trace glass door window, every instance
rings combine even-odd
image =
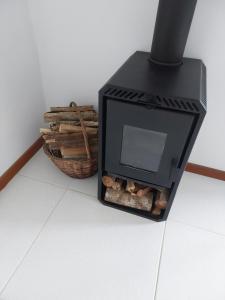
[[[160,163],[165,146],[167,135],[166,133],[149,130],[127,125],[123,125],[123,132],[121,158],[120,163],[132,167],[149,171],[153,172],[157,172],[159,169]]]

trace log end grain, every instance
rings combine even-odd
[[[108,188],[112,187],[114,182],[115,182],[114,178],[113,178],[110,176],[103,176],[102,179],[103,185]]]

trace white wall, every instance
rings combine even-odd
[[[40,77],[40,73],[37,52],[33,37],[31,25],[29,18],[28,8],[25,0],[1,0],[0,3],[0,175],[37,139],[43,111],[45,110],[45,106]]]
[[[136,50],[145,50],[149,51],[152,37],[158,0],[97,0],[93,1],[81,0],[29,0],[30,8],[41,66],[42,77],[47,106],[66,104],[71,97],[75,97],[81,103],[92,103],[97,104],[97,91],[121,64]],[[193,57],[200,57],[204,60],[208,68],[208,114],[190,160],[197,163],[225,170],[225,136],[224,132],[225,126],[224,116],[225,112],[225,103],[224,99],[225,89],[224,81],[225,75],[225,35],[223,31],[225,27],[225,1],[199,0],[185,55]]]

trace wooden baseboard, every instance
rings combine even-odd
[[[37,141],[35,141],[27,151],[22,154],[22,156],[18,158],[16,162],[0,177],[0,192],[9,182],[19,171],[33,156],[41,147],[43,144],[43,140],[41,136]]]
[[[192,163],[188,163],[185,170],[189,172],[190,172],[201,175],[213,178],[220,180],[225,181],[225,171],[220,170],[204,166]]]
[[[33,156],[42,146],[43,144],[43,140],[41,136],[37,141],[32,144],[30,148],[8,169],[0,178],[0,192],[9,182],[19,171]],[[225,171],[220,170],[211,168],[204,166],[192,163],[188,163],[185,169],[186,171],[205,176],[213,178],[220,180],[225,181]]]

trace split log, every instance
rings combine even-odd
[[[65,121],[56,122],[52,123],[55,124],[59,127],[60,124],[68,124],[66,125],[70,124],[68,125],[80,126],[80,122],[79,120],[75,121],[69,121],[63,120]],[[93,127],[97,128],[98,126],[98,121],[83,121],[84,125],[88,127]]]
[[[42,136],[45,141],[46,144],[51,144],[53,143],[58,145],[58,148],[62,147],[60,146],[73,147],[80,147],[85,146],[84,139],[82,137],[78,139],[71,139],[59,140],[59,141],[53,137],[48,135],[44,135]],[[97,146],[98,144],[98,138],[94,137],[95,138],[89,138],[89,144]]]
[[[152,207],[153,195],[151,192],[141,198],[136,196],[137,195],[131,195],[131,193],[127,191],[122,190],[118,191],[111,188],[107,188],[106,190],[105,197],[105,201],[109,202],[114,203],[128,207],[151,212],[150,211]]]
[[[52,139],[52,136],[51,136],[47,134],[43,134],[42,137],[46,142],[47,140]]]
[[[83,142],[79,144],[75,141],[71,141],[71,143],[60,142],[56,142],[53,140],[46,140],[45,142],[48,146],[49,150],[56,150],[56,148],[59,152],[61,148],[62,150],[62,147],[66,147],[68,150],[68,148],[73,150],[74,148],[79,149],[85,149],[85,145],[83,140]],[[93,143],[89,143],[90,147],[91,145],[91,152],[93,157],[96,157],[97,155],[97,143],[91,144]],[[95,148],[95,149],[92,153],[93,148],[92,147],[93,145]],[[85,157],[86,153],[84,151],[84,155],[81,157]],[[68,157],[70,156],[71,157],[69,154]]]
[[[156,216],[160,216],[161,214],[161,209],[157,207],[155,207],[151,212],[152,215]]]
[[[82,159],[87,157],[86,147],[67,147],[63,146],[61,147],[60,148],[60,152],[61,150],[62,157],[67,158]],[[92,157],[96,157],[97,156],[97,152],[98,148],[97,146],[90,146],[90,152]]]
[[[48,145],[48,149],[51,151],[56,151],[56,149],[59,153],[60,151],[60,155],[61,154],[59,145],[56,143],[49,143]]]
[[[156,216],[160,216],[162,212],[162,210],[165,210],[167,206],[168,202],[168,190],[164,188],[160,190],[162,191],[157,191],[156,200],[154,204],[154,207],[151,213],[152,215]]]
[[[51,135],[52,134],[52,130],[49,128],[40,128],[40,133],[45,134],[50,134]]]
[[[83,140],[83,134],[81,132],[71,133],[60,133],[52,131],[45,134],[43,135],[45,140],[48,139],[52,139],[53,137],[56,141],[77,140]],[[98,138],[96,134],[91,132],[88,132],[87,134],[89,139]]]
[[[137,193],[137,196],[141,197],[145,195],[146,194],[151,191],[151,188],[145,186],[140,184],[133,181],[127,181],[126,190],[127,191],[131,193],[132,195],[136,195]]]
[[[98,122],[96,121],[84,121],[84,125],[88,127],[94,127],[98,128]]]
[[[48,112],[44,113],[44,121],[47,122],[57,122],[67,120],[77,121],[79,120],[79,116],[78,112],[74,111],[72,112]],[[83,120],[96,121],[97,121],[97,113],[94,111],[83,111],[85,112],[81,112],[81,117],[82,115]]]
[[[57,132],[59,129],[59,124],[55,122],[51,122],[53,123],[49,123],[49,125],[50,129]]]
[[[94,110],[93,106],[92,105],[89,105],[85,106],[80,106],[76,107],[78,106],[66,107],[52,107],[50,108],[51,112],[74,112],[78,111],[78,109],[81,111],[87,111]]]
[[[67,133],[72,132],[70,133],[77,132],[82,132],[82,130],[81,126],[77,126],[68,124],[60,124],[59,128],[59,132],[62,133]],[[98,131],[98,129],[90,127],[87,127],[85,128],[87,133],[91,133],[90,132],[97,135]]]
[[[166,209],[167,205],[167,201],[163,199],[159,199],[155,201],[155,206],[160,209]]]
[[[168,192],[165,188],[164,190],[160,192],[159,190],[157,193],[155,204],[155,206],[160,209],[165,209],[167,205],[168,199]]]
[[[132,194],[135,192],[135,187],[136,189],[135,183],[133,181],[129,181],[128,179],[126,187],[126,191]]]
[[[53,134],[53,135],[57,142],[58,141],[63,141],[72,139],[76,139],[77,140],[82,139],[82,140],[84,139],[83,134],[82,132],[77,132],[75,133],[57,133]],[[87,134],[89,139],[93,138],[97,138],[97,134],[94,132],[88,132]]]
[[[103,185],[108,188],[110,187],[111,188],[114,190],[119,191],[122,189],[123,182],[124,182],[123,180],[118,178],[116,180],[114,177],[108,176],[103,176],[102,179]]]
[[[112,187],[114,182],[115,182],[115,178],[114,178],[110,176],[103,176],[102,178],[102,182],[104,186],[109,188]]]
[[[137,195],[138,197],[142,197],[146,195],[146,194],[152,190],[150,187],[146,187],[137,191]]]
[[[48,144],[50,144],[55,143],[55,139],[45,139],[45,143]]]
[[[85,143],[84,142],[78,143],[76,141],[66,142],[57,142],[53,139],[54,140],[48,140],[44,142],[48,145],[48,146],[54,144],[55,146],[56,147],[60,149],[60,148],[64,146],[64,147],[69,148],[78,148],[85,147]],[[97,150],[98,143],[90,143],[88,144],[92,147],[96,147]]]
[[[112,189],[117,191],[121,191],[123,183],[123,180],[121,179],[117,179],[113,182],[112,187]]]

